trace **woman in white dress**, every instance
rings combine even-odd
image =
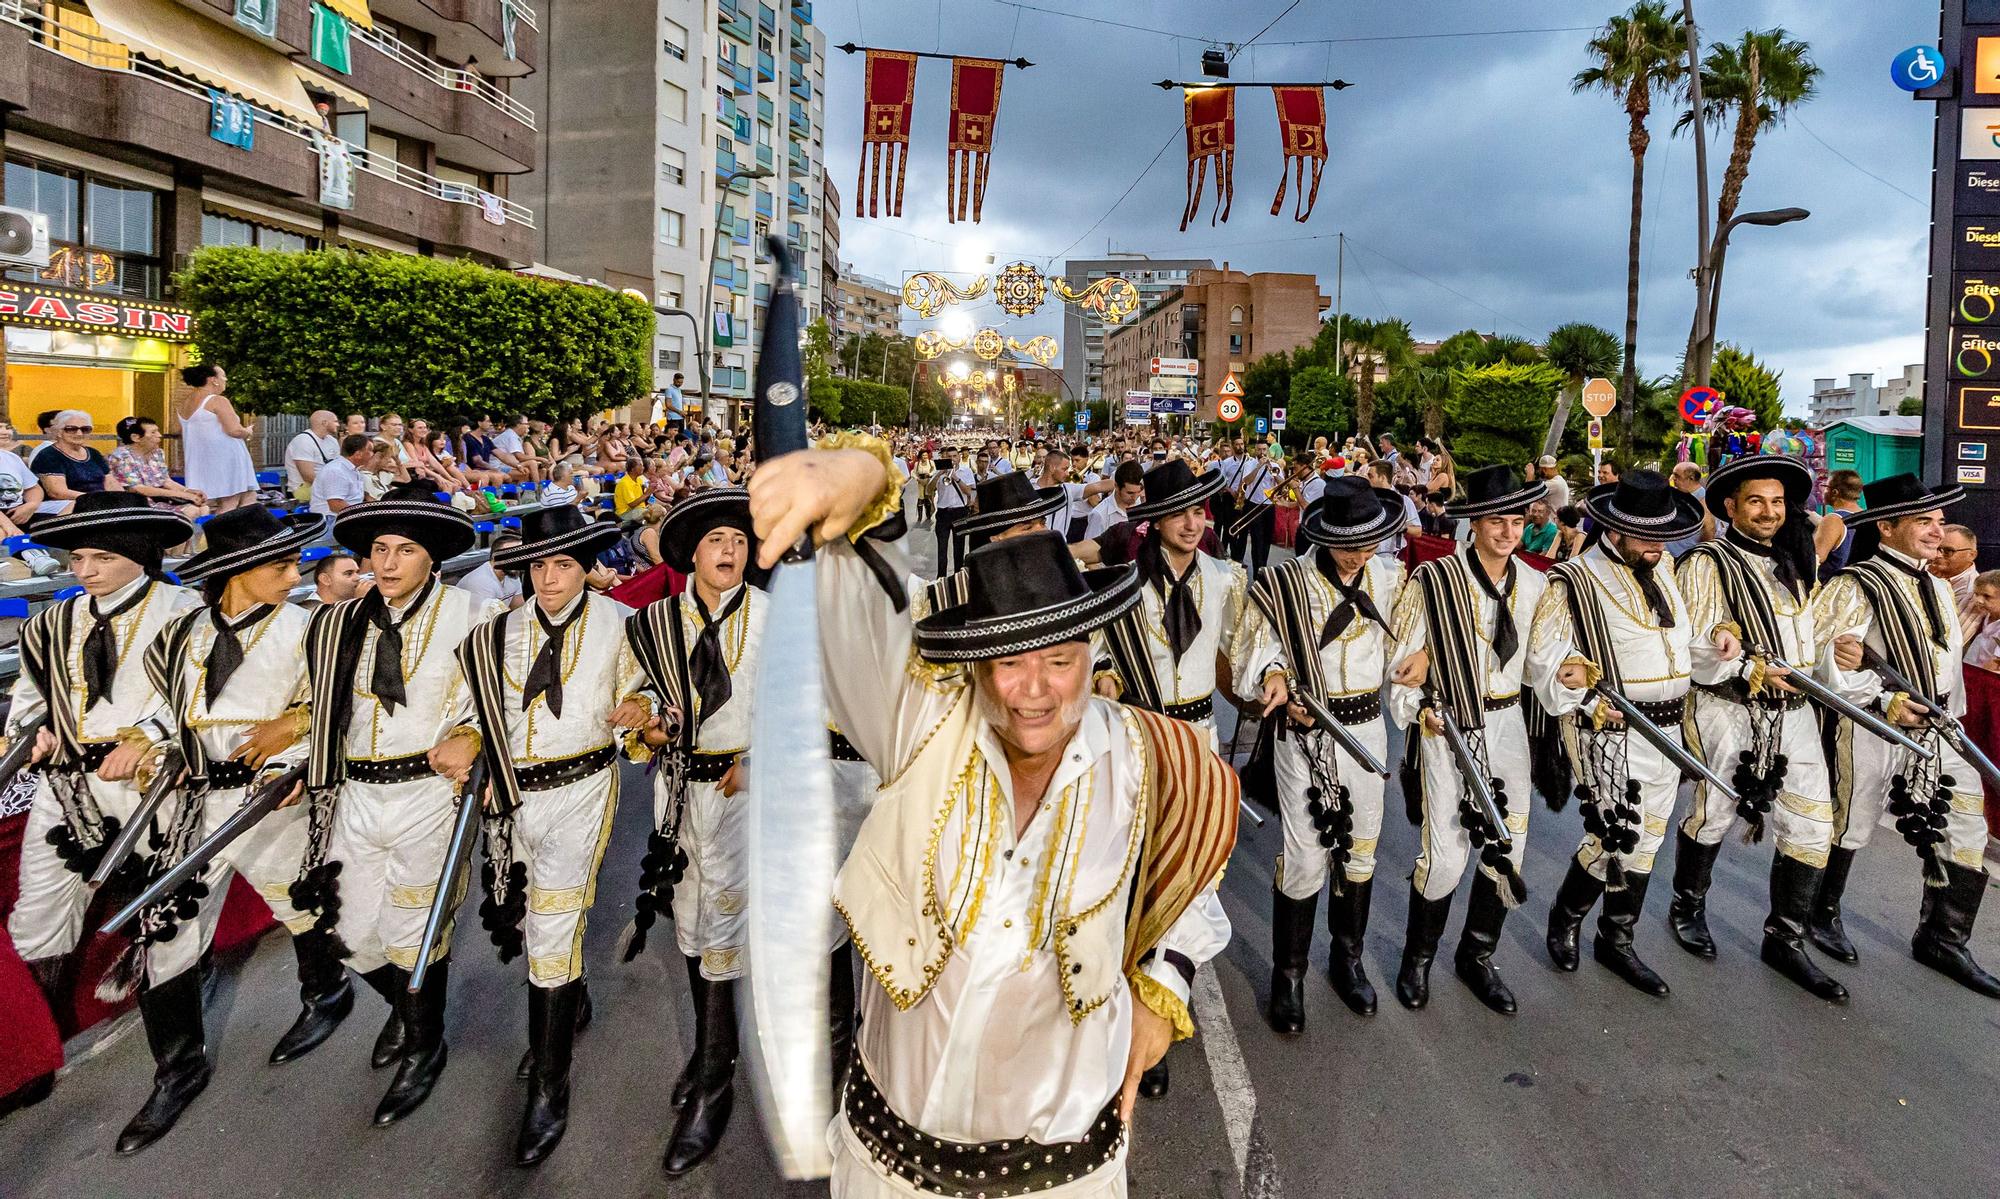
[[[230,401],[222,394],[227,384],[226,372],[220,365],[204,364],[183,369],[182,378],[194,391],[180,402],[178,409],[184,452],[186,486],[209,497],[213,511],[218,514],[254,502],[257,488],[256,473],[246,443],[253,433],[252,426],[240,420]]]

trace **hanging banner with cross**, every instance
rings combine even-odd
[[[951,222],[966,219],[969,200],[971,221],[977,223],[980,219],[990,163],[991,148],[1006,63],[998,60],[958,57],[953,59],[949,133],[946,217]]]
[[[889,216],[900,216],[907,160],[916,74],[916,55],[905,52],[869,49],[866,57],[864,91],[864,138],[855,204],[855,213],[861,212],[864,193],[869,216],[878,215],[878,204]],[[884,180],[885,170],[893,173],[889,182]]]
[[[948,221],[980,221],[1005,67],[1026,68],[1035,65],[1024,58],[998,60],[944,53],[864,47],[851,42],[833,47],[847,54],[865,53],[863,143],[853,210],[856,216],[901,216],[918,59],[948,59],[953,67],[947,146],[948,176],[946,214]]]

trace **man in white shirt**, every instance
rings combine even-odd
[[[518,576],[513,572],[500,572],[490,560],[459,578],[456,586],[480,599],[500,601],[511,609],[522,603],[523,589]],[[490,548],[496,554],[521,542],[520,533],[509,529],[496,533]]]
[[[1937,557],[1928,566],[1929,573],[1943,579],[1951,586],[1962,629],[1975,630],[1981,625],[1981,615],[1974,605],[1974,582],[1979,572],[1977,563],[1978,541],[1973,529],[1961,524],[1949,524],[1944,527]]]
[[[299,433],[288,444],[285,455],[288,491],[296,498],[305,499],[319,469],[340,456],[339,438],[334,434],[339,424],[336,415],[330,411],[320,410],[311,414],[307,431]]]
[[[335,515],[365,499],[365,487],[361,472],[363,464],[370,461],[374,453],[374,443],[367,434],[350,434],[340,442],[340,456],[318,471],[314,481],[310,509],[314,513]]]
[[[1247,546],[1249,554],[1249,570],[1252,581],[1267,564],[1275,526],[1275,512],[1272,504],[1273,490],[1280,478],[1280,470],[1266,455],[1267,448],[1263,442],[1253,442],[1249,448],[1249,458],[1244,461],[1230,490],[1235,501],[1236,512],[1226,531],[1232,535],[1225,543],[1225,559],[1232,561],[1240,561]]]
[[[948,549],[951,545],[951,531],[956,522],[967,513],[979,479],[971,467],[959,464],[952,450],[940,451],[935,504],[934,532],[936,537],[938,571],[943,573],[949,560]]]
[[[542,477],[542,460],[527,452],[523,439],[528,423],[524,414],[514,413],[508,416],[506,427],[494,434],[492,440],[494,454],[507,468],[510,478],[520,481],[540,482]]]
[[[1095,541],[1101,538],[1106,530],[1126,520],[1127,510],[1139,504],[1144,498],[1144,472],[1137,462],[1126,462],[1119,466],[1114,475],[1114,487],[1109,500],[1101,501],[1091,511],[1085,526],[1083,540]]]
[[[1400,493],[1405,510],[1405,524],[1402,531],[1382,541],[1376,551],[1378,555],[1399,556],[1405,548],[1407,536],[1422,534],[1421,513],[1415,501],[1406,493]],[[1393,490],[1392,483],[1395,468],[1385,460],[1379,459],[1369,464],[1368,473],[1372,486],[1378,490],[1388,491]]]
[[[1061,448],[1050,448],[1045,456],[1041,476],[1037,484],[1040,489],[1061,486],[1068,497],[1065,511],[1051,518],[1053,528],[1064,534],[1066,541],[1078,540],[1084,532],[1096,498],[1114,487],[1112,483],[1092,478],[1085,482],[1070,481],[1071,458]]]
[[[1570,488],[1568,482],[1561,475],[1557,458],[1553,455],[1543,455],[1538,462],[1539,479],[1547,486],[1545,501],[1553,515],[1570,504]]]

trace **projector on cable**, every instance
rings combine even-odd
[[[22,209],[0,207],[0,264],[44,268],[50,264],[49,228],[48,219],[44,214]]]

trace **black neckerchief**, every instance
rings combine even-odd
[[[88,613],[93,622],[84,642],[82,653],[83,672],[87,698],[85,712],[102,701],[111,699],[117,664],[117,640],[113,621],[142,603],[151,590],[152,582],[148,579],[129,597],[109,612],[100,612],[95,596],[88,600]]]
[[[1513,658],[1519,647],[1519,636],[1511,610],[1511,600],[1516,584],[1516,561],[1511,555],[1507,560],[1504,578],[1497,589],[1487,570],[1475,552],[1467,556],[1466,571],[1484,594],[1495,602],[1496,610],[1492,640],[1497,663],[1504,664]]]
[[[1732,523],[1724,534],[1729,543],[1749,554],[1770,560],[1774,565],[1778,582],[1788,590],[1795,601],[1803,599],[1803,584],[1793,557],[1780,551],[1771,544],[1759,541],[1741,532]]]
[[[1631,572],[1639,586],[1645,599],[1655,613],[1660,629],[1674,628],[1675,624],[1673,610],[1655,575],[1655,567],[1651,565],[1640,565],[1627,562],[1607,540],[1602,543],[1606,558],[1613,563],[1624,567]]]
[[[1200,632],[1202,625],[1200,614],[1190,583],[1200,565],[1198,554],[1192,556],[1186,569],[1176,578],[1163,546],[1159,551],[1159,568],[1152,581],[1162,598],[1164,629],[1174,661],[1178,662]]]
[[[211,711],[230,678],[243,663],[244,653],[237,630],[255,627],[275,610],[275,605],[256,605],[235,622],[224,616],[220,606],[210,608],[210,620],[215,632],[215,638],[207,657],[205,697]]]
[[[1374,621],[1386,630],[1387,626],[1363,583],[1366,576],[1366,564],[1357,572],[1355,583],[1351,586],[1341,580],[1336,563],[1328,549],[1319,546],[1314,555],[1314,562],[1320,574],[1339,596],[1340,600],[1323,626],[1318,641],[1318,646],[1323,648],[1343,634],[1357,616]]]
[[[524,712],[530,708],[538,696],[543,697],[551,715],[560,718],[562,712],[563,694],[561,674],[561,661],[563,644],[569,629],[582,615],[587,607],[588,594],[578,596],[574,610],[558,625],[553,623],[538,601],[529,604],[545,635],[545,641],[535,658],[524,685],[522,707]]]
[[[1949,648],[1949,638],[1945,630],[1943,615],[1938,603],[1935,587],[1930,582],[1932,575],[1920,566],[1913,566],[1904,562],[1899,555],[1886,549],[1875,556],[1915,580],[1931,639],[1938,648]]]
[[[404,650],[402,627],[419,612],[429,598],[437,582],[434,575],[427,579],[415,598],[404,610],[403,619],[397,620],[379,590],[373,590],[361,601],[360,614],[378,630],[370,680],[370,691],[392,717],[397,708],[408,704],[401,662]]]
[[[686,594],[693,604],[700,619],[700,629],[691,649],[689,659],[690,680],[699,703],[697,723],[718,711],[733,696],[733,682],[728,670],[721,639],[722,629],[744,603],[749,589],[746,583],[739,585],[735,595],[725,603],[719,613],[712,615],[691,582]]]

